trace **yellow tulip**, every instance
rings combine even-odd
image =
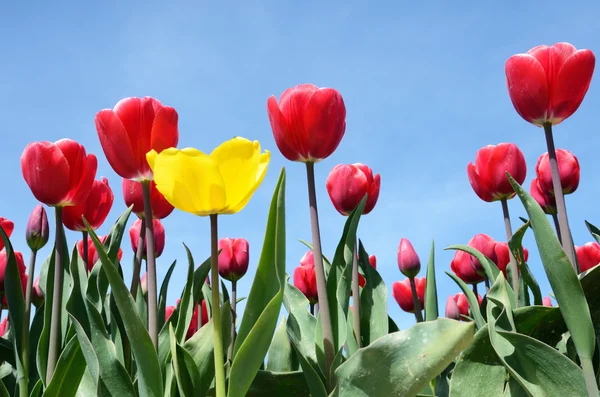
[[[159,153],[153,150],[147,153],[146,157],[153,172],[156,187],[175,208],[200,216],[206,216],[216,214],[233,214],[243,209],[264,179],[270,159],[269,151],[261,152],[259,141],[253,141],[240,137],[236,137],[221,144],[209,155],[193,148],[178,149],[169,148]]]

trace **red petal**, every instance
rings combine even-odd
[[[469,181],[474,191],[477,195],[479,197],[483,200],[487,202],[494,201],[491,193],[478,174],[474,164],[469,162],[467,170]]]
[[[328,157],[335,151],[344,135],[345,131],[346,108],[342,97],[337,90],[330,88],[321,88],[313,93],[305,107],[304,112],[304,138],[305,146],[309,150],[308,157],[317,161]]]
[[[139,174],[135,157],[131,142],[123,124],[113,110],[107,109],[101,111],[96,115],[95,122],[97,131],[102,148],[109,163],[115,172],[120,176],[127,179],[132,179],[137,178]]]
[[[84,173],[80,181],[79,185],[72,190],[69,194],[69,199],[70,205],[77,205],[85,200],[88,196],[90,192],[96,175],[97,167],[97,158],[92,154],[87,155],[87,160],[84,167],[81,167],[84,169]]]
[[[309,154],[311,147],[307,138],[308,132],[305,123],[305,116],[307,107],[311,97],[319,88],[311,85],[302,85],[294,88],[283,93],[279,102],[279,107],[288,127],[289,138],[299,155],[304,159],[309,159]]]
[[[146,153],[152,149],[159,153],[168,148],[177,146],[179,136],[178,131],[178,114],[174,108],[170,107],[161,107],[156,113],[152,129],[151,136],[150,146],[147,150]],[[143,161],[141,165],[144,174],[151,175],[151,172],[144,152]]]
[[[61,139],[54,144],[61,150],[69,165],[69,171],[70,175],[69,180],[70,189],[71,191],[79,185],[85,170],[86,152],[84,147],[75,141],[68,139]]]
[[[557,124],[572,115],[579,107],[584,97],[588,90],[592,77],[595,65],[595,55],[589,50],[579,50],[569,57],[558,72],[552,93],[551,104],[553,112],[552,117],[554,119],[553,124]]]
[[[60,148],[53,143],[49,142],[31,142],[25,149],[21,157],[21,166],[23,177],[37,200],[48,205],[55,205],[61,202],[64,197],[68,194],[70,186],[69,183],[69,165]]]
[[[284,157],[291,161],[302,161],[300,154],[297,151],[291,136],[291,134],[284,116],[281,112],[276,100],[274,96],[271,96],[267,102],[267,107],[269,119],[272,129],[275,141],[280,151]]]
[[[540,125],[546,121],[548,105],[549,105],[549,91],[546,74],[544,69],[538,60],[531,55],[523,54],[519,54],[511,57],[507,60],[505,68],[508,89],[511,100],[516,110],[526,121]]]

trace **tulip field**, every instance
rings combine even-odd
[[[497,241],[487,234],[477,234],[466,244],[447,247],[454,255],[451,263],[436,263],[433,243],[428,260],[422,262],[409,238],[399,239],[396,264],[403,279],[389,282],[381,275],[376,256],[360,238],[359,224],[379,203],[382,176],[363,163],[323,165],[338,148],[346,132],[346,105],[340,90],[308,84],[293,85],[277,97],[264,98],[273,141],[267,143],[240,136],[225,140],[209,152],[180,145],[179,111],[154,97],[126,97],[107,109],[98,108],[93,122],[102,153],[93,154],[74,139],[30,142],[22,151],[20,163],[23,180],[37,202],[28,220],[0,217],[0,397],[81,396],[149,397],[202,396],[231,397],[254,396],[319,397],[420,396],[458,397],[577,396],[600,397],[600,229],[587,222],[593,243],[574,246],[565,197],[579,189],[580,165],[575,153],[555,146],[554,135],[564,120],[575,116],[590,86],[596,61],[592,51],[563,42],[538,46],[507,58],[504,67],[507,91],[516,113],[548,149],[537,160],[534,180],[525,187],[527,155],[513,142],[484,146],[465,162],[464,178],[470,182],[472,199],[486,202],[505,229],[505,241]],[[200,257],[184,243],[188,263],[171,266],[163,278],[157,270],[157,259],[165,253],[164,219],[177,210],[191,220],[208,217],[210,239],[202,242],[210,256]],[[267,172],[279,175],[269,206],[262,245],[253,247],[261,259],[251,268],[248,239],[223,235],[219,225],[225,214],[235,219],[261,188]],[[286,236],[296,232],[286,225],[286,216],[297,210],[286,205],[290,185],[305,190],[306,224],[311,226],[305,253],[291,274],[286,273]],[[332,257],[323,252],[317,191],[324,191],[345,223]],[[415,321],[401,330],[388,311],[388,296]],[[122,182],[116,187],[97,174],[99,161],[106,161]],[[453,296],[437,295],[441,275],[456,283]],[[531,251],[539,252],[545,274],[535,274],[527,262]],[[109,215],[116,200],[124,201],[128,209],[114,220]],[[285,157],[287,164],[282,170],[270,169],[271,156]],[[248,296],[238,294],[238,281],[252,279]],[[301,168],[307,179],[290,179],[285,169]],[[133,264],[123,261],[123,248],[130,245],[135,253]],[[510,214],[508,201],[521,206],[527,218]],[[543,293],[536,278],[546,277],[552,290]],[[27,224],[25,236],[14,234],[16,222]],[[74,245],[67,243],[66,229],[80,236]],[[537,246],[523,247],[524,235],[532,235]],[[25,240],[30,252],[19,252],[13,247]],[[174,276],[184,280],[183,289],[174,291]],[[43,247],[52,247],[48,257],[37,257]],[[97,232],[102,225],[113,225],[105,236]],[[329,171],[324,185],[314,176]],[[271,153],[263,147],[276,147],[279,153]],[[168,293],[178,298],[169,303]]]

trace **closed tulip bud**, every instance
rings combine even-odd
[[[300,290],[312,304],[317,303],[318,299],[316,277],[313,252],[309,250],[303,257],[300,262],[300,265],[294,271],[294,286]]]
[[[248,241],[242,238],[221,238],[218,243],[218,248],[221,250],[218,259],[218,267],[220,276],[230,281],[238,280],[246,274],[249,264],[249,246]]]
[[[509,247],[507,242],[498,242],[495,247],[495,251],[497,259],[496,264],[500,271],[501,270],[505,277],[507,277],[506,269],[510,261]],[[528,250],[523,247],[523,255],[526,263],[528,259]]]
[[[508,89],[511,100],[516,110],[521,117],[534,125],[541,126],[546,123],[556,125],[572,115],[579,107],[589,87],[595,65],[595,57],[591,50],[578,50],[569,43],[557,43],[551,46],[542,45],[533,48],[525,54],[514,55],[507,60],[505,68]]]
[[[175,310],[175,306],[167,306],[165,309],[165,322],[168,321],[168,320]]]
[[[543,298],[543,306],[552,307],[552,301],[550,297],[547,296]]]
[[[579,264],[580,272],[586,271],[594,267],[600,263],[600,245],[596,242],[589,242],[581,246],[575,247],[577,259]]]
[[[146,295],[147,293],[147,273],[144,273],[141,278],[140,285],[143,295]]]
[[[534,199],[542,208],[545,213],[549,215],[557,214],[557,210],[556,203],[554,196],[550,193],[541,189],[538,179],[534,178],[531,183],[530,194]]]
[[[506,175],[506,171],[521,185],[526,178],[526,165],[524,157],[521,151],[515,144],[509,143],[502,143],[495,146],[489,145],[482,148],[477,152],[475,164],[469,163],[467,168],[469,181],[476,194],[484,201],[489,202],[513,198],[516,194]]]
[[[24,179],[37,200],[49,206],[66,207],[80,204],[88,197],[95,177],[97,166],[97,158],[92,154],[86,154],[85,148],[75,141],[68,139],[63,139],[54,143],[48,142],[31,142],[25,149],[21,157],[21,168]]]
[[[330,88],[319,88],[311,84],[303,84],[286,90],[281,96],[278,103],[274,95],[269,98],[267,104],[268,114],[276,144],[283,156],[292,161],[305,162],[318,162],[328,157],[335,151],[344,135],[346,126],[346,108],[341,95],[337,90]]]
[[[34,281],[32,288],[32,302],[36,307],[40,307],[41,305],[44,301],[44,294],[39,284],[39,282],[40,276],[38,275],[36,279]]]
[[[4,251],[0,251],[0,295],[5,295],[5,275],[6,267],[8,259],[6,250],[2,250]],[[23,257],[21,253],[17,251],[14,251],[14,255],[17,265],[19,273],[21,280],[26,276],[26,267],[24,263]]]
[[[398,250],[397,258],[398,262],[398,267],[402,274],[410,278],[415,277],[419,273],[421,264],[418,256],[412,245],[408,239],[402,238],[399,245]]]
[[[559,173],[563,194],[569,194],[574,192],[578,188],[580,177],[580,168],[577,157],[574,156],[570,151],[561,149],[556,149],[556,154]],[[548,153],[547,152],[539,157],[536,167],[536,173],[539,185],[542,190],[554,195],[554,189],[552,179],[552,175]]]
[[[402,310],[406,312],[413,313],[414,311],[414,304],[410,282],[408,278],[401,281],[397,281],[392,284],[392,294]],[[417,294],[422,308],[424,307],[424,298],[426,282],[426,278],[415,278]]]
[[[133,206],[132,212],[133,212],[141,219],[144,215],[144,207],[142,187],[141,182],[137,182],[129,179],[122,179],[122,187],[124,200],[127,207]],[[150,198],[153,218],[158,219],[163,219],[172,213],[174,208],[157,189],[154,181],[151,181],[150,186]]]
[[[375,255],[371,255],[369,258],[369,263],[370,263],[372,267],[376,269],[377,268],[376,265],[376,257]]]
[[[31,250],[36,252],[45,246],[49,238],[49,226],[46,212],[42,204],[38,204],[31,213],[26,228],[26,240],[28,245]]]
[[[154,219],[153,222],[154,232],[155,254],[156,258],[160,257],[164,249],[166,237],[164,227],[159,219]],[[132,225],[129,232],[131,243],[132,248],[134,253],[137,253],[138,245],[141,230],[142,220],[138,218]],[[143,257],[146,258],[146,254],[147,250],[146,245],[146,239],[144,239]]]
[[[453,297],[459,309],[461,316],[461,320],[466,320],[463,316],[467,317],[469,316],[469,312],[470,306],[467,298],[465,294],[463,293],[457,293]],[[477,294],[478,304],[481,305],[482,301],[482,296],[478,295]]]
[[[372,211],[378,199],[380,190],[380,174],[373,175],[372,169],[363,164],[357,163],[349,165],[341,164],[335,166],[331,171],[326,182],[326,187],[331,200],[336,210],[347,217],[358,206],[365,195],[368,195],[362,214],[367,214]]]
[[[108,183],[108,179],[103,176],[101,180],[95,180],[88,196],[85,201],[77,205],[64,208],[62,215],[63,224],[69,229],[75,231],[84,231],[88,228],[83,221],[83,216],[94,231],[98,229],[103,223],[108,215],[113,204],[114,198],[113,192]]]
[[[149,97],[138,98],[131,97],[123,99],[117,103],[113,109],[104,109],[97,113],[95,120],[96,127],[102,148],[110,165],[117,174],[123,178],[140,181],[153,179],[153,174],[145,155],[153,149],[158,153],[166,149],[174,147],[178,144],[178,115],[175,109],[164,105],[156,99]]]
[[[0,217],[0,225],[4,231],[6,235],[10,238],[14,229],[14,223],[6,218]],[[4,249],[4,243],[3,239],[0,238],[0,250]],[[31,217],[30,220],[31,222]]]
[[[99,257],[95,246],[92,239],[88,237],[87,241],[88,249],[88,257],[87,259],[88,271],[92,270]],[[79,254],[82,259],[84,254],[83,249],[83,240],[79,240],[77,244]],[[106,240],[107,240],[108,236],[97,236],[102,244],[105,244]],[[123,252],[121,248],[119,248],[117,259],[121,262]]]
[[[456,320],[460,320],[461,319],[461,315],[460,310],[456,302],[452,296],[449,296],[447,300],[445,312],[445,316],[448,318]]]
[[[8,317],[5,317],[0,323],[0,337],[4,337],[9,329]]]

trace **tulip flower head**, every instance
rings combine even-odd
[[[589,242],[581,246],[575,247],[576,254],[578,263],[579,263],[580,272],[586,271],[594,267],[600,263],[600,245],[596,242]]]
[[[362,214],[367,214],[372,211],[378,199],[380,190],[380,174],[373,175],[372,171],[368,166],[358,163],[349,165],[343,164],[336,165],[331,171],[326,182],[326,187],[331,200],[335,208],[343,215],[348,216],[358,206],[365,195],[368,195]]]
[[[103,177],[101,180],[94,180],[89,194],[86,200],[79,204],[74,206],[66,207],[63,211],[62,215],[63,223],[68,229],[75,231],[86,231],[87,228],[83,221],[83,216],[94,231],[102,225],[109,213],[114,200],[114,196],[112,190],[109,185],[107,178]]]
[[[409,313],[414,313],[414,305],[410,283],[410,279],[407,278],[402,281],[397,281],[392,284],[392,294],[395,299],[402,310]],[[426,278],[415,278],[417,294],[422,308],[424,307],[424,298],[426,282]]]
[[[454,295],[453,299],[454,299],[459,309],[461,317],[461,320],[466,320],[466,318],[464,318],[469,316],[469,312],[470,306],[467,298],[465,294],[461,292]],[[477,297],[479,305],[481,305],[482,301],[482,297],[478,294]]]
[[[453,259],[451,263],[451,270],[462,280],[468,284],[476,284],[485,280],[485,274],[481,263],[473,256],[463,251],[456,251]],[[497,263],[497,255],[495,249],[497,242],[492,238],[485,234],[478,234],[469,241],[468,245],[476,249],[495,263]]]
[[[495,251],[497,260],[495,262],[500,271],[501,270],[505,277],[507,277],[507,267],[510,261],[509,247],[507,242],[498,242],[495,246]],[[523,255],[526,263],[528,259],[528,250],[523,247]]]
[[[218,247],[221,251],[218,257],[218,264],[219,274],[224,278],[230,281],[238,280],[245,275],[249,264],[249,245],[247,240],[242,238],[221,238],[218,243]]]
[[[568,43],[557,43],[551,46],[542,45],[533,48],[525,54],[514,55],[507,60],[505,68],[508,89],[511,100],[516,110],[521,117],[534,125],[541,126],[547,123],[556,125],[572,115],[579,107],[589,87],[595,65],[595,57],[591,50],[578,50],[572,45]]]
[[[39,283],[40,276],[38,275],[34,282],[32,286],[32,303],[37,307],[39,307],[44,301],[44,294]]]
[[[49,206],[64,207],[77,205],[81,203],[88,197],[95,177],[97,166],[97,158],[92,154],[86,154],[85,148],[75,141],[68,139],[62,139],[54,143],[48,142],[31,142],[25,149],[21,157],[21,168],[24,179],[37,200]]]
[[[141,278],[140,285],[141,290],[143,295],[146,295],[147,293],[147,273],[144,273]]]
[[[410,278],[414,277],[419,273],[421,265],[420,260],[417,254],[409,240],[405,238],[402,238],[399,244],[397,257],[399,269],[403,275]]]
[[[91,238],[87,238],[88,250],[88,256],[87,261],[88,267],[88,271],[92,270],[99,257],[97,253],[96,248]],[[79,240],[77,244],[79,255],[83,258],[84,253],[83,252],[83,240]],[[105,244],[106,240],[107,240],[108,236],[97,236],[102,244]],[[121,248],[119,248],[117,260],[121,262],[123,252]]]
[[[96,115],[95,122],[101,145],[109,163],[116,173],[123,178],[138,181],[153,180],[153,175],[145,155],[152,150],[159,153],[168,148],[172,148],[177,145],[179,136],[178,129],[178,115],[175,109],[164,105],[156,99],[149,97],[138,98],[133,97],[123,99],[117,103],[114,109],[103,109]]]
[[[469,163],[467,168],[469,181],[476,194],[483,200],[489,202],[513,198],[516,194],[513,189],[506,174],[507,171],[519,184],[522,184],[526,176],[526,165],[524,157],[521,151],[515,144],[509,143],[502,143],[495,146],[489,145],[482,148],[477,152],[475,163]]]
[[[342,96],[337,90],[330,88],[319,88],[311,84],[303,84],[286,90],[280,97],[279,103],[273,95],[267,100],[267,110],[275,141],[282,155],[291,161],[316,163],[328,157],[335,151],[344,135],[346,126],[346,109]]]
[[[170,148],[159,153],[152,151],[147,154],[148,161],[153,172],[157,188],[175,208],[200,216],[237,213],[244,208],[264,178],[270,158],[268,150],[261,154],[259,142],[236,137],[218,146],[209,156],[196,149],[186,148],[181,150]]]
[[[4,231],[6,235],[10,238],[14,229],[14,223],[6,218],[0,217],[0,225]],[[3,239],[0,238],[0,250],[4,249],[4,243]]]
[[[308,251],[302,258],[300,261],[300,265],[294,271],[294,286],[300,290],[312,304],[317,303],[318,299],[316,277],[314,261],[313,251]]]
[[[445,316],[448,318],[456,320],[461,320],[461,313],[456,301],[455,301],[454,297],[450,295],[447,300],[446,305],[445,312]]]
[[[554,196],[549,192],[542,189],[539,182],[538,178],[534,178],[531,183],[530,190],[530,194],[534,199],[542,208],[545,213],[549,215],[553,215],[557,214],[557,210],[556,203]]]
[[[552,307],[552,301],[550,297],[547,296],[543,298],[543,306]]]
[[[578,188],[580,177],[580,166],[577,158],[570,151],[562,149],[556,149],[557,162],[563,194],[569,194],[574,192]],[[552,179],[552,175],[548,153],[547,152],[539,157],[536,167],[536,173],[539,186],[541,190],[554,196],[554,189]]]
[[[374,269],[378,268],[377,267],[377,260],[375,255],[370,255],[369,258],[369,262]]]
[[[168,320],[172,314],[175,310],[175,306],[167,306],[165,309],[165,322],[168,321]]]
[[[132,212],[136,214],[141,219],[144,215],[144,207],[142,186],[141,182],[138,182],[123,178],[122,183],[122,187],[124,200],[127,207],[133,206]],[[163,219],[170,215],[174,208],[156,188],[155,182],[151,180],[150,187],[150,198],[152,211],[154,219]]]
[[[153,223],[155,250],[155,256],[156,258],[160,257],[164,249],[166,237],[164,227],[159,219],[154,219]],[[134,253],[137,253],[138,246],[140,235],[142,223],[142,219],[137,219],[132,225],[129,231],[132,249]],[[144,239],[143,258],[146,258],[147,247],[146,246],[146,239]]]

